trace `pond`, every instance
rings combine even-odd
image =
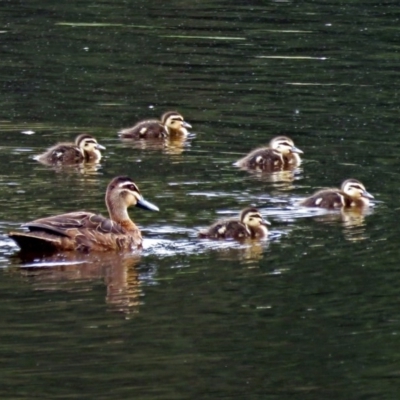
[[[31,1],[25,4],[5,2],[0,10],[1,65],[0,122],[0,195],[3,206],[0,218],[0,322],[1,397],[12,399],[53,398],[112,399],[214,399],[397,398],[397,381],[400,352],[397,281],[400,273],[398,243],[398,126],[399,5],[374,2],[314,2],[270,1],[236,4],[220,1],[169,2],[145,1],[74,1],[63,3]],[[136,182],[145,198],[161,208],[156,214],[135,208],[129,211],[144,236],[144,251],[131,254],[60,254],[50,258],[20,259],[17,246],[6,234],[28,220],[80,209],[107,215],[103,194],[111,178],[125,174]],[[299,207],[297,202],[321,187],[338,187],[345,178],[358,178],[376,198],[368,214],[320,212]],[[269,239],[247,243],[198,240],[197,232],[223,216],[235,216],[248,205],[256,206],[271,223]],[[304,153],[302,164],[293,171],[253,174],[232,165],[236,160],[278,135],[288,135]],[[84,168],[53,168],[39,163],[33,158],[58,141],[70,141],[83,132],[91,134],[105,147],[100,165]],[[193,127],[188,139],[160,143],[121,140],[116,133],[142,119],[158,118],[168,110],[178,110]]]

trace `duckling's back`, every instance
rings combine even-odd
[[[147,139],[145,138],[154,139],[160,139],[165,138],[169,135],[165,127],[160,121],[156,120],[145,120],[147,121],[142,121],[138,123],[134,126],[130,128],[124,129],[119,132],[119,136],[122,138],[133,139]]]
[[[251,236],[250,232],[244,224],[238,220],[230,219],[218,221],[214,224],[208,228],[199,232],[199,238],[222,239],[234,239],[238,240],[247,238]]]
[[[36,160],[46,164],[75,164],[83,162],[84,158],[82,153],[78,146],[73,143],[60,143],[50,148],[44,153],[34,158],[37,159]]]
[[[253,151],[243,158],[236,162],[236,165],[243,168],[257,169],[270,170],[279,169],[286,163],[281,153],[273,149],[269,148],[258,148]]]

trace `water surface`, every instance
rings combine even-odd
[[[396,398],[399,356],[398,285],[398,127],[397,84],[399,53],[399,5],[374,2],[260,2],[236,6],[224,1],[179,2],[72,2],[46,5],[34,0],[25,5],[9,2],[0,8],[1,53],[0,135],[0,196],[4,207],[0,216],[0,263],[2,269],[0,289],[2,398],[28,399],[35,397],[95,399],[146,399],[231,398],[261,399],[326,398]],[[104,194],[108,181],[119,174],[133,177],[146,199],[158,205],[160,212],[129,211],[145,235],[145,251],[130,255],[61,255],[48,259],[19,259],[16,245],[5,235],[22,223],[43,216],[83,209],[105,214]],[[297,201],[321,187],[337,186],[348,177],[360,179],[377,200],[368,215],[319,212],[299,209]],[[234,216],[251,203],[272,222],[270,240],[255,243],[215,242],[196,239],[196,231],[223,216]],[[254,148],[281,134],[289,135],[304,152],[304,161],[296,171],[274,174],[252,173],[234,168],[233,163]],[[80,132],[89,132],[107,147],[99,167],[54,169],[39,164],[32,158],[57,141],[72,140]],[[121,142],[116,131],[144,118],[156,118],[168,110],[179,110],[194,127],[189,139],[160,144]]]

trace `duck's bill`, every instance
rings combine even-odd
[[[262,225],[271,225],[271,222],[265,219],[262,220]]]
[[[189,129],[193,127],[188,123],[185,121],[184,122],[183,120],[182,125],[184,128],[189,128]]]
[[[293,146],[291,149],[291,152],[294,153],[303,154],[304,152],[300,149],[296,147]]]
[[[368,192],[366,191],[365,190],[362,194],[362,198],[363,197],[370,199],[374,199],[374,196]]]
[[[96,148],[100,150],[104,150],[107,148],[105,146],[98,144],[97,143]]]
[[[159,208],[155,205],[149,202],[143,198],[142,198],[138,200],[136,206],[147,210],[154,211],[159,211]]]

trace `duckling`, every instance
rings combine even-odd
[[[127,128],[119,131],[119,135],[121,138],[142,139],[151,138],[155,139],[165,138],[176,135],[188,136],[188,132],[187,129],[193,128],[190,124],[186,122],[181,114],[175,111],[170,111],[163,114],[160,120],[146,120],[139,122],[131,128]]]
[[[138,249],[142,248],[142,238],[140,230],[130,218],[127,210],[130,205],[153,211],[159,211],[158,207],[144,199],[137,186],[129,177],[120,176],[111,180],[106,190],[105,201],[109,214],[109,218],[83,211],[73,212],[39,219],[26,223],[22,226],[28,228],[30,232],[10,232],[9,236],[20,246],[22,251],[36,253],[53,253],[59,251],[78,251],[82,252],[99,251],[114,251]]]
[[[99,162],[102,156],[100,150],[104,150],[106,148],[99,144],[93,136],[86,134],[82,134],[77,136],[74,143],[59,143],[50,148],[44,153],[35,157],[36,160],[46,164],[78,164],[84,162],[91,163],[95,163]]]
[[[235,165],[243,168],[269,170],[275,170],[300,164],[301,160],[299,154],[303,154],[303,151],[296,147],[291,139],[285,136],[280,136],[272,139],[270,142],[268,147],[259,148],[252,151],[246,156],[235,163]]]
[[[302,201],[300,205],[308,207],[317,207],[329,209],[336,209],[350,207],[357,207],[359,208],[368,207],[369,203],[369,199],[373,199],[375,197],[367,192],[363,184],[359,181],[355,179],[347,179],[342,184],[340,188],[331,188],[318,191],[311,196]]]
[[[198,236],[201,238],[220,239],[233,239],[240,240],[248,238],[264,238],[269,234],[266,225],[270,225],[270,222],[264,219],[256,208],[245,208],[240,215],[240,219],[236,218],[219,220],[208,228],[200,231]]]

